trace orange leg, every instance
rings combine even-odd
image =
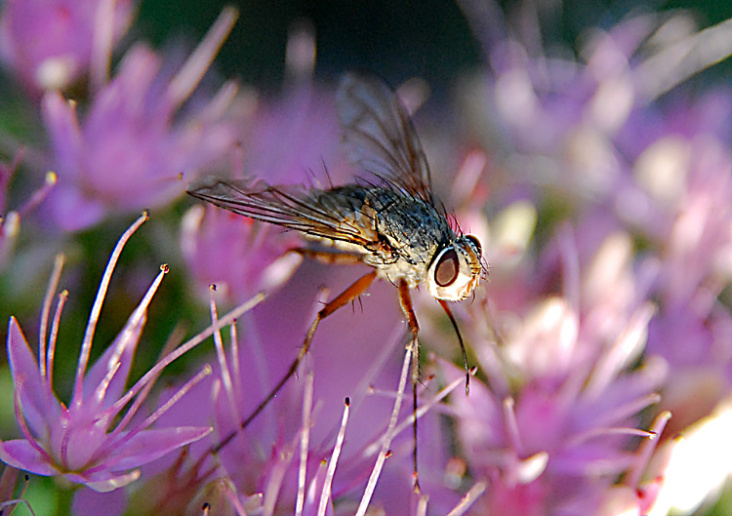
[[[414,443],[413,452],[413,464],[414,470],[415,490],[419,491],[418,471],[417,462],[417,413],[418,405],[417,390],[419,379],[419,348],[418,339],[419,325],[412,304],[408,286],[405,280],[400,280],[398,287],[400,305],[404,314],[407,318],[408,325],[412,334],[412,366],[411,375],[413,395],[413,439]]]
[[[302,346],[297,356],[285,374],[270,392],[248,417],[241,422],[240,429],[245,429],[258,414],[275,398],[286,383],[294,374],[308,351],[317,328],[321,321],[362,294],[370,285],[377,276],[377,271],[375,270],[360,278],[339,295],[329,302],[318,312],[307,333]],[[235,432],[228,436],[211,450],[215,453],[225,446],[236,436]],[[342,255],[346,257],[355,255]]]
[[[303,248],[293,248],[288,252],[293,252],[307,258],[313,259],[325,264],[348,265],[354,265],[363,263],[360,255],[340,252],[333,252]]]

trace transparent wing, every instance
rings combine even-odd
[[[402,188],[416,197],[433,204],[430,172],[424,153],[408,112],[395,92],[378,79],[372,77],[348,74],[341,81],[336,100],[338,113],[342,127],[345,148],[350,160],[353,164],[393,185]]]
[[[214,178],[206,178],[192,186],[188,193],[192,196],[233,212],[261,221],[296,230],[311,236],[357,244],[365,247],[378,239],[378,235],[361,226],[349,222],[342,212],[334,209],[339,203],[347,207],[348,199],[336,199],[338,194],[316,190],[306,191],[302,186],[271,186],[260,180],[225,180]]]

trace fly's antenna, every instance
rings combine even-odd
[[[466,383],[465,388],[466,396],[469,395],[469,388],[471,372],[468,363],[466,349],[455,318],[446,301],[438,298],[438,301],[449,318],[456,333],[461,351],[466,375]]]

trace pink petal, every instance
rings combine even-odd
[[[120,475],[114,475],[107,471],[87,475],[72,473],[63,474],[65,478],[74,483],[82,484],[98,492],[104,493],[109,492],[132,483],[140,477],[140,470],[136,470]]]
[[[12,440],[10,441],[0,441],[0,460],[11,466],[44,476],[52,476],[59,473],[53,466],[49,464],[41,454],[26,440]]]
[[[54,163],[57,168],[60,182],[65,183],[78,177],[81,170],[79,166],[80,162],[79,156],[82,150],[83,142],[82,135],[76,113],[75,108],[56,91],[50,91],[44,95],[42,102],[42,114],[54,154]]]
[[[68,417],[58,421],[51,431],[51,447],[53,455],[59,463],[64,464],[67,469],[78,471],[88,468],[94,457],[98,456],[101,452],[100,448],[105,445],[109,421],[109,417],[97,418],[97,414],[89,411],[84,404],[77,408],[73,408],[68,411]]]
[[[76,231],[96,224],[108,213],[103,203],[95,199],[88,198],[72,184],[74,179],[68,182],[64,178],[49,196],[49,204],[53,212],[52,215],[58,225],[66,231]],[[67,179],[69,174],[64,174]]]
[[[46,382],[40,375],[38,361],[31,350],[23,333],[15,318],[11,317],[8,330],[7,352],[13,378],[20,399],[23,415],[31,429],[40,440],[46,440],[49,430],[49,422],[58,417],[61,411],[60,404],[50,390]]]
[[[137,467],[157,459],[171,451],[185,445],[196,441],[206,436],[212,431],[212,427],[175,427],[171,428],[148,430],[141,432],[130,439],[112,456],[107,461],[108,469],[116,471]]]

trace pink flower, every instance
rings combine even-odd
[[[132,20],[136,4],[133,0],[7,0],[0,14],[0,57],[28,87],[40,92],[52,89],[66,89],[80,77],[88,73],[94,59],[105,58],[94,53],[111,47],[125,34]]]
[[[165,265],[116,339],[92,367],[87,371],[90,350],[97,322],[114,267],[125,243],[136,229],[148,218],[145,214],[122,236],[111,257],[103,278],[91,313],[80,356],[71,402],[67,405],[58,400],[53,390],[53,368],[59,319],[68,294],[62,291],[50,328],[49,321],[51,305],[61,272],[63,257],[59,255],[42,311],[39,338],[39,357],[35,357],[17,321],[11,317],[8,332],[7,351],[15,387],[15,408],[18,422],[24,439],[0,441],[0,459],[9,465],[41,475],[60,476],[102,492],[116,489],[136,480],[141,473],[136,468],[184,445],[202,438],[212,430],[207,427],[176,427],[157,429],[149,428],[163,413],[204,376],[211,371],[207,366],[183,387],[167,402],[145,419],[133,421],[153,382],[171,356],[150,371],[127,392],[123,391],[138,342],[146,320],[147,309],[167,270]]]
[[[81,119],[77,114],[77,104],[66,100],[56,91],[46,93],[43,99],[43,116],[52,149],[52,168],[59,176],[58,187],[49,200],[53,221],[64,229],[75,230],[96,224],[111,213],[132,212],[165,204],[181,194],[198,169],[226,156],[232,151],[236,138],[233,124],[225,120],[224,114],[237,91],[233,83],[225,84],[216,96],[202,104],[192,100],[183,108],[235,21],[236,11],[226,9],[200,46],[171,80],[162,73],[163,59],[139,43],[126,53],[114,78],[93,96]]]

